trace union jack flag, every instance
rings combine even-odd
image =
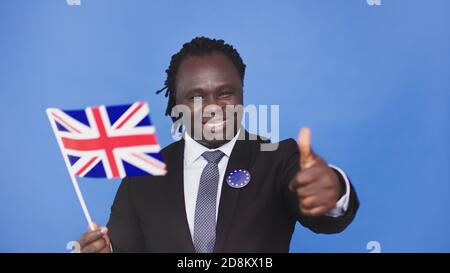
[[[163,161],[160,152],[160,147],[156,137],[155,128],[150,121],[148,104],[144,102],[137,102],[127,105],[90,107],[80,110],[62,110],[54,108],[47,109],[47,113],[64,157],[68,157],[66,162],[71,173],[76,176],[81,177],[108,178],[122,178],[127,176],[166,175],[166,166]]]

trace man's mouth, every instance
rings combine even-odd
[[[210,132],[214,133],[222,130],[223,129],[226,122],[226,120],[224,119],[211,119],[204,123],[203,122],[204,129]]]

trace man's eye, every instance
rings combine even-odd
[[[227,97],[232,95],[234,93],[227,91],[226,92],[222,92],[220,93],[220,97]]]

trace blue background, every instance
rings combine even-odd
[[[382,0],[382,6],[369,6],[365,0],[243,1],[165,1],[81,0],[81,6],[68,6],[65,0],[17,1],[0,2],[0,115],[2,127],[0,137],[1,188],[0,193],[0,252],[66,252],[66,242],[77,239],[87,226],[44,111],[48,107],[72,109],[101,104],[119,104],[142,100],[149,102],[162,146],[171,143],[170,121],[164,114],[166,98],[153,94],[163,83],[170,57],[185,42],[198,35],[222,38],[236,46],[248,67],[245,84],[245,103],[250,104],[280,104],[281,139],[295,137],[302,126],[311,126],[315,150],[328,160],[346,170],[357,190],[361,201],[361,208],[353,224],[343,233],[336,235],[316,235],[298,225],[290,247],[292,252],[367,252],[366,243],[373,240],[380,242],[382,252],[450,252],[450,170],[449,142],[450,92],[450,0]],[[110,206],[120,181],[80,179],[80,184],[93,218],[102,225],[107,222]]]

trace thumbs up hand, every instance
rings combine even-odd
[[[314,153],[311,147],[311,132],[309,128],[301,128],[299,135],[298,142],[300,154],[299,162],[300,166],[300,170],[291,181],[289,185],[289,189],[297,194],[299,208],[302,214],[306,216],[321,216],[335,207],[337,202],[342,195],[344,190],[340,184],[338,176],[327,164],[321,157]]]

